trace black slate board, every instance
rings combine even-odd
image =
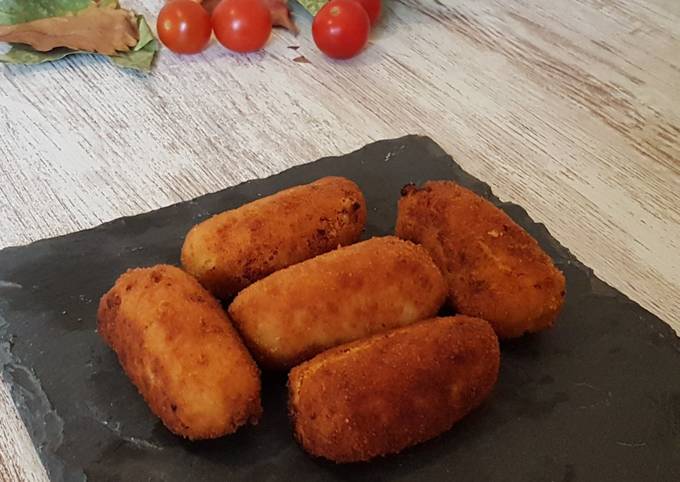
[[[365,480],[606,481],[680,481],[680,341],[668,325],[598,279],[547,233],[543,225],[534,223],[520,206],[501,203],[486,185],[467,174],[430,139],[412,136],[373,144],[345,156],[323,159],[282,173],[139,216],[112,221],[97,228],[0,252],[0,362],[17,404],[53,480],[138,481],[219,481]],[[153,417],[95,331],[97,300],[128,267],[177,262],[181,243],[190,226],[211,215],[296,184],[305,183],[325,175],[343,175],[355,180],[366,193],[369,215],[366,236],[392,233],[400,188],[407,183],[436,179],[453,179],[495,202],[535,237],[566,274],[568,286],[567,302],[554,330],[503,344],[500,379],[492,399],[443,436],[393,457],[370,463],[340,466],[307,457],[293,441],[286,414],[285,377],[267,374],[263,381],[264,417],[260,424],[216,441],[191,443],[173,436]]]

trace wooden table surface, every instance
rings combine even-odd
[[[232,55],[214,43],[204,54],[183,59],[163,50],[153,74],[145,76],[116,69],[103,60],[87,57],[36,67],[0,68],[0,248],[87,228],[124,215],[141,213],[329,155],[347,152],[375,140],[413,133],[428,135],[450,152],[467,171],[488,182],[501,198],[520,204],[601,277],[680,331],[680,2],[676,0],[385,0],[385,16],[367,51],[354,61],[330,62],[315,49],[310,34],[310,18],[296,7],[300,36],[277,30],[263,53],[246,56]],[[0,480],[46,480],[46,476],[4,387],[0,389]],[[122,1],[154,20],[161,1]],[[295,62],[302,55],[311,63]]]

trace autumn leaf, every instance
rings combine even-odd
[[[207,11],[211,14],[216,6],[220,3],[221,0],[192,0],[198,2],[196,3],[201,3]],[[167,1],[173,1],[171,0],[167,0],[166,2],[167,4]]]
[[[313,16],[317,14],[319,11],[329,0],[296,0],[299,4]]]
[[[143,16],[138,15],[137,20],[140,39],[136,47],[127,53],[121,53],[109,57],[113,63],[122,67],[146,72],[150,71],[154,59],[159,47],[158,43]],[[0,55],[0,62],[15,64],[37,64],[59,60],[70,55],[88,53],[64,48],[57,48],[48,52],[39,52],[29,46],[17,44],[12,46],[9,52]]]
[[[263,0],[263,3],[269,8],[272,19],[272,25],[282,27],[292,32],[297,35],[299,30],[290,16],[287,0]],[[221,0],[193,0],[199,3],[201,3],[210,14]]]
[[[59,47],[65,47],[70,49],[112,55],[118,52],[127,52],[137,45],[139,37],[135,15],[131,12],[123,9],[90,7],[73,15],[44,18],[14,25],[8,25],[0,26],[0,41],[29,45],[39,52],[46,52]]]
[[[78,12],[95,4],[90,0],[2,0],[0,3],[0,25],[23,23],[42,18],[68,15]]]
[[[143,16],[139,15],[137,17],[139,36],[139,41],[133,50],[127,53],[110,57],[114,63],[122,67],[135,69],[145,71],[149,71],[152,65],[156,54],[159,48],[158,42]]]
[[[0,54],[0,62],[12,64],[25,64],[29,65],[55,61],[80,52],[64,48],[58,48],[48,52],[39,52],[29,46],[18,44],[13,46],[6,54]]]
[[[63,16],[76,13],[92,6],[118,8],[118,0],[0,0],[0,25],[23,23],[42,18]]]
[[[18,24],[48,17],[71,16],[91,7],[119,9],[118,0],[0,0],[0,25],[7,24]],[[149,71],[159,47],[158,43],[147,23],[142,15],[135,15],[133,22],[136,27],[138,40],[132,48],[127,47],[128,51],[120,51],[108,57],[117,65],[142,71]],[[54,61],[76,54],[90,53],[79,49],[75,50],[64,47],[58,47],[46,52],[39,51],[29,45],[14,43],[9,51],[0,55],[0,62],[15,64],[36,64]]]
[[[272,25],[276,26],[280,26],[292,32],[297,35],[299,31],[297,27],[291,18],[287,2],[287,0],[264,0],[265,5],[269,8],[272,19]]]

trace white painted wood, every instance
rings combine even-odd
[[[465,169],[489,183],[501,198],[521,204],[599,276],[680,330],[680,16],[678,0],[387,0],[384,19],[365,54],[350,62],[329,62],[313,47],[309,19],[298,10],[299,37],[277,30],[263,54],[233,56],[214,43],[204,54],[183,59],[163,50],[154,73],[147,77],[119,70],[105,62],[86,57],[32,68],[12,67],[0,70],[0,246],[14,245],[90,227],[120,216],[136,214],[279,171],[324,156],[347,152],[371,141],[413,133],[427,134],[452,154]],[[5,394],[0,397],[0,480],[43,480],[44,474]],[[160,0],[123,1],[155,18]],[[293,62],[299,54],[308,57],[310,64]]]

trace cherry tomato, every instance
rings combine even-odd
[[[210,40],[212,29],[210,16],[203,6],[190,0],[176,0],[166,4],[160,11],[157,22],[157,29],[159,37],[163,44],[174,52],[182,54],[194,54],[203,51]]]
[[[265,45],[271,33],[272,27],[272,21],[270,11],[261,0],[222,0],[213,11],[212,17],[213,29],[218,40],[224,47],[237,52],[245,53],[259,50]]]
[[[364,8],[369,16],[371,27],[374,27],[378,20],[380,16],[381,12],[381,0],[357,0]]]
[[[367,42],[370,29],[370,21],[366,10],[355,0],[331,0],[318,12],[313,21],[312,30],[314,40],[318,48],[329,57],[340,59],[345,59],[353,57],[363,49]]]

